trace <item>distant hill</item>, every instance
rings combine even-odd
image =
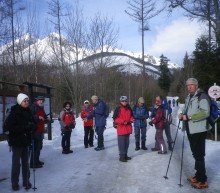
[[[161,60],[153,56],[147,55],[146,54],[144,63],[142,60],[140,53],[135,53],[118,49],[116,49],[109,51],[101,52],[97,50],[91,54],[89,51],[84,48],[80,48],[78,51],[78,62],[80,65],[85,67],[85,72],[90,73],[94,72],[94,66],[98,65],[99,61],[100,60],[104,61],[108,67],[115,67],[119,70],[126,73],[131,73],[138,74],[142,73],[143,69],[143,64],[145,65],[146,73],[157,78],[160,74],[159,69],[160,61]],[[16,40],[15,42],[16,60],[17,64],[27,63],[34,63],[34,61],[40,61],[49,65],[53,64],[58,63],[60,54],[59,41],[59,37],[57,33],[52,33],[42,39],[39,39],[27,34]],[[62,49],[63,51],[65,64],[70,65],[74,68],[74,64],[76,63],[76,50],[74,46],[64,38],[62,38]],[[6,59],[10,60],[11,58],[12,43],[4,44],[0,49],[0,60],[6,61]],[[179,68],[179,66],[170,62],[168,65],[169,69],[175,68]]]

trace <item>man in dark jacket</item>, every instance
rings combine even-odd
[[[146,118],[147,120],[149,116],[148,109],[145,105],[144,102],[145,102],[143,97],[141,97],[138,99],[138,103],[133,107],[133,115],[135,120],[134,122],[135,138],[136,146],[135,150],[137,151],[140,150],[140,133],[141,135],[141,149],[146,150],[147,150],[146,146],[145,145],[146,139],[147,123]]]
[[[30,108],[33,115],[36,123],[37,123],[37,128],[35,133],[34,134],[34,148],[31,154],[31,158],[30,165],[31,168],[39,168],[43,167],[44,164],[45,163],[39,160],[40,155],[40,151],[41,151],[43,146],[44,130],[44,125],[47,118],[46,114],[44,110],[44,96],[37,96],[36,99],[36,101],[32,104]]]
[[[22,93],[20,93],[17,97],[17,104],[14,106],[12,106],[11,111],[5,122],[5,127],[9,132],[9,144],[12,148],[12,163],[11,178],[12,188],[15,192],[19,190],[19,185],[20,163],[20,159],[21,161],[22,169],[23,185],[26,189],[30,189],[32,186],[29,180],[30,176],[29,166],[28,159],[29,159],[28,152],[31,141],[32,132],[33,132],[35,128],[35,124],[34,119],[29,108],[29,99],[27,95]]]
[[[85,120],[94,118],[95,120],[95,130],[98,136],[98,144],[96,148],[94,149],[97,151],[104,150],[104,137],[103,135],[106,124],[106,110],[107,108],[105,103],[96,96],[94,94],[91,98],[93,105],[93,109],[91,113],[83,120]]]

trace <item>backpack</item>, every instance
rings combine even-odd
[[[163,113],[164,113],[163,117],[164,115],[164,121],[170,125],[172,122],[172,109],[165,99],[162,101],[162,106],[164,110]]]
[[[120,111],[120,106],[117,106],[115,110],[114,111],[112,119],[113,117],[113,127],[116,128],[117,128],[117,126],[114,121],[118,116]]]
[[[104,102],[105,106],[105,118],[108,118],[110,113],[109,106],[105,103]]]
[[[3,132],[5,135],[9,135],[9,131],[7,126],[8,122],[8,118],[11,111],[11,108],[9,108],[9,110],[8,108],[5,116],[5,119],[3,123]]]
[[[200,102],[200,98],[203,93],[206,99],[207,99],[210,106],[210,114],[208,118],[207,119],[208,122],[211,126],[213,129],[215,126],[216,121],[217,123],[219,116],[220,118],[220,113],[218,107],[217,102],[209,97],[209,95],[205,94],[207,93],[201,92],[196,95],[197,97],[198,95],[198,99]]]

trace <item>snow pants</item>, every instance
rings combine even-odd
[[[100,126],[96,126],[96,133],[98,137],[98,145],[96,145],[100,148],[103,148],[104,146],[104,136],[103,135],[105,127],[103,126],[104,127]]]
[[[129,146],[129,138],[130,134],[126,134],[128,135],[118,135],[118,141],[119,155],[120,157],[124,157],[128,155],[127,154]]]
[[[173,141],[171,136],[170,125],[171,124],[166,123],[164,129],[165,127],[165,132],[167,139],[167,141],[168,143],[172,143]]]
[[[196,171],[195,176],[198,181],[202,182],[206,182],[207,180],[205,164],[205,142],[207,134],[207,132],[204,132],[192,134],[189,133],[188,128],[187,131],[187,135],[189,140],[190,146],[192,153],[193,156],[195,160],[195,169]]]
[[[63,134],[61,144],[63,149],[70,149],[70,144],[71,132],[73,131],[65,131]]]
[[[165,143],[163,136],[163,129],[156,129],[155,140],[155,148],[160,150],[162,152],[166,152],[167,151]]]
[[[141,137],[141,141],[144,142],[146,141],[146,134],[147,128],[145,127],[141,128],[135,127],[134,132],[135,130],[135,142],[139,142],[140,144],[140,139]]]
[[[87,147],[89,146],[87,145],[93,146],[94,132],[93,127],[91,126],[84,126],[84,146]]]
[[[32,149],[31,158],[30,162],[32,166],[33,163],[37,164],[39,162],[40,152],[42,150],[43,144],[43,134],[41,133],[36,132],[34,135],[34,148],[32,143]]]
[[[29,147],[16,147],[12,146],[12,162],[11,177],[11,181],[12,185],[17,185],[19,183],[20,167],[21,166],[22,166],[22,172],[23,184],[25,184],[29,182],[30,175],[29,166],[29,161],[28,163],[29,157],[29,151],[28,153]],[[21,160],[21,164],[20,163]]]

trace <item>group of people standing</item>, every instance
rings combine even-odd
[[[172,150],[172,144],[173,142],[171,136],[170,130],[170,126],[172,118],[171,114],[172,110],[168,111],[169,108],[165,107],[162,103],[162,96],[157,96],[150,115],[148,109],[146,105],[143,97],[140,97],[136,103],[133,108],[130,107],[127,96],[120,96],[120,102],[119,106],[115,110],[113,116],[114,124],[117,131],[118,138],[119,156],[119,161],[124,162],[132,158],[127,155],[129,144],[129,137],[132,132],[132,122],[134,127],[136,151],[141,150],[139,149],[147,150],[146,143],[147,121],[148,117],[150,120],[150,124],[151,126],[155,125],[156,130],[155,139],[155,147],[151,148],[152,151],[158,151],[159,154],[166,154],[167,150],[163,136],[163,132],[166,128],[167,132],[166,131],[168,141],[169,149]]]
[[[29,180],[30,176],[29,168],[39,168],[43,167],[44,162],[40,161],[40,154],[43,144],[44,123],[48,119],[45,113],[43,105],[44,101],[44,97],[40,96],[36,97],[34,103],[29,108],[29,98],[26,94],[20,93],[17,97],[17,104],[11,108],[10,113],[5,122],[4,126],[9,132],[9,144],[12,150],[12,164],[11,177],[12,189],[15,191],[19,190],[20,159],[22,164],[22,169],[23,185],[26,189],[30,189],[32,185]],[[167,149],[163,135],[163,130],[166,133],[169,150],[173,151],[173,143],[170,131],[170,125],[172,122],[172,110],[168,102],[160,96],[156,96],[150,115],[143,97],[139,98],[133,108],[129,105],[127,96],[121,96],[119,104],[114,111],[113,116],[113,124],[117,131],[117,135],[119,154],[119,161],[126,162],[132,158],[128,156],[129,138],[132,133],[132,123],[134,127],[135,141],[135,151],[143,150],[147,150],[146,141],[147,123],[152,126],[155,125],[156,132],[155,135],[155,146],[150,150],[156,151],[160,154],[167,154]],[[198,88],[198,80],[191,78],[186,81],[186,84],[189,95],[187,96],[185,105],[182,113],[177,117],[182,121],[188,137],[193,156],[195,160],[195,168],[196,172],[194,176],[187,179],[191,182],[193,187],[198,188],[207,188],[208,186],[205,165],[205,142],[207,131],[211,128],[207,123],[206,119],[209,115],[210,111],[210,105],[202,90]],[[85,148],[94,147],[94,128],[97,135],[97,145],[94,149],[98,151],[104,150],[104,132],[106,125],[106,117],[107,106],[105,102],[100,99],[95,94],[91,98],[92,104],[87,100],[84,101],[84,106],[80,114],[84,124],[84,144]],[[74,153],[70,148],[70,141],[72,129],[74,129],[76,124],[71,102],[65,102],[59,117],[61,128],[62,140],[61,142],[63,154]],[[31,158],[29,163],[30,149],[31,151]],[[201,94],[200,100],[197,94]]]

